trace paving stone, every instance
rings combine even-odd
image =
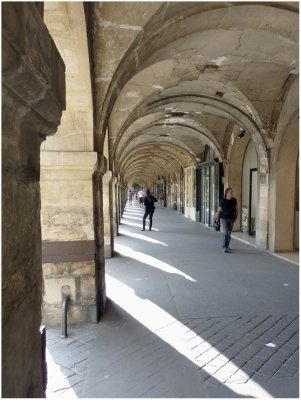
[[[79,396],[83,388],[84,382],[85,381],[82,381],[77,384],[73,386],[72,387],[76,394],[77,395]]]
[[[165,398],[169,390],[170,389],[166,387],[166,382],[162,382],[162,383],[157,384],[152,387],[147,391],[143,394],[143,397],[150,398]]]
[[[239,371],[239,372],[234,373],[233,375],[228,378],[226,382],[229,383],[237,383],[241,384],[246,383],[249,379],[250,377],[246,374],[244,374]]]
[[[297,370],[297,369],[290,366],[283,365],[279,368],[279,372],[281,372],[281,373],[286,375],[287,376],[294,376],[296,374]]]
[[[250,380],[260,384],[261,383],[267,382],[269,378],[269,376],[260,372],[256,372],[256,373],[252,375]]]
[[[71,369],[65,368],[64,366],[60,366],[60,370],[65,377],[67,379],[76,374],[76,372]]]
[[[282,365],[281,361],[279,359],[278,361],[275,359],[269,359],[262,367],[261,365],[260,371],[264,373],[267,373],[272,376],[274,374],[279,370]]]
[[[163,383],[163,380],[161,376],[160,378],[160,374],[153,374],[150,376],[146,377],[143,381],[139,382],[133,387],[127,391],[122,395],[127,395],[134,398],[141,397],[142,397],[148,392]]]
[[[299,353],[298,351],[294,353],[290,358],[285,361],[284,365],[289,366],[287,367],[299,368]]]
[[[72,387],[73,386],[79,383],[84,381],[83,376],[79,374],[76,374],[67,379]]]
[[[265,361],[261,358],[257,357],[254,357],[248,361],[247,362],[244,366],[244,368],[249,370],[255,372],[259,370],[262,365],[263,367],[263,365]]]
[[[197,282],[180,281],[178,276],[149,268],[142,263],[128,258],[128,264],[121,265],[117,259],[106,260],[106,270],[111,269],[110,274],[131,287],[137,296],[161,308],[175,318],[175,322],[164,325],[163,321],[152,331],[150,327],[144,326],[119,304],[111,303],[112,307],[99,325],[76,327],[68,327],[69,339],[59,339],[60,330],[54,331],[49,335],[49,346],[55,360],[59,359],[65,366],[72,364],[72,388],[61,390],[61,394],[75,392],[79,397],[91,393],[95,398],[116,397],[133,397],[134,392],[137,396],[158,398],[163,397],[187,397],[189,393],[197,398],[213,397],[217,393],[229,395],[222,382],[235,382],[244,385],[250,381],[258,383],[264,388],[277,376],[282,383],[288,378],[298,376],[298,353],[294,354],[298,344],[296,306],[294,309],[295,315],[286,314],[287,310],[291,310],[290,305],[283,308],[279,314],[273,300],[277,301],[279,294],[271,290],[270,303],[260,303],[262,298],[256,287],[246,288],[243,269],[239,275],[236,268],[248,268],[246,277],[258,271],[253,262],[258,250],[254,249],[248,266],[239,267],[234,261],[221,267],[218,262],[209,268],[198,265],[190,271]],[[220,276],[228,282],[234,272],[248,296],[247,308],[242,307],[239,300],[229,308],[222,295],[227,296],[227,285],[220,287],[216,276]],[[212,268],[214,268],[213,281],[217,286],[209,289],[214,293],[221,292],[220,298],[217,298],[218,306],[212,304],[212,315],[209,303],[200,308],[202,292],[193,290],[200,284],[200,290],[210,292],[204,286]],[[149,243],[151,255],[178,268],[180,261],[168,258],[164,252],[169,249],[159,248]],[[271,275],[281,265],[275,265],[274,258],[269,259],[265,252],[261,252],[259,281],[269,262]],[[197,372],[197,378],[192,383],[180,386],[187,370]],[[155,290],[164,288],[163,281],[168,283],[172,300],[168,298],[165,304],[165,291],[158,294]],[[281,272],[284,276],[298,274],[287,264]],[[135,277],[145,274],[144,284],[135,281]],[[140,251],[137,244],[131,239],[129,243],[134,250]],[[264,346],[270,342],[277,344],[276,349]],[[255,289],[260,299],[251,299]],[[179,240],[172,228],[172,240]],[[186,368],[175,369],[176,365],[182,363]],[[230,391],[230,397],[240,397],[235,393]],[[158,272],[157,282],[151,281]],[[160,339],[160,335],[166,335],[166,341]],[[171,339],[168,343],[167,333],[171,333]],[[185,224],[184,218],[181,222],[181,230]],[[175,382],[170,378],[176,373]],[[205,237],[199,237],[200,245]],[[211,256],[216,253],[214,245]],[[176,329],[181,326],[180,335]],[[275,285],[274,276],[270,275]],[[127,239],[121,236],[118,240]],[[180,239],[185,242],[185,236]],[[208,246],[213,246],[211,240]]]

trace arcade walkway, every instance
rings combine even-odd
[[[77,397],[101,398],[110,397],[203,397],[256,397],[298,397],[299,352],[298,343],[298,266],[236,239],[231,240],[231,254],[223,253],[220,241],[221,234],[187,219],[182,215],[157,206],[154,216],[153,231],[141,232],[142,209],[136,204],[131,207],[127,206],[120,227],[120,235],[115,240],[116,257],[106,261],[107,311],[99,324],[82,327],[69,327],[69,339],[59,339],[60,329],[47,328],[48,386],[47,396],[56,398]]]

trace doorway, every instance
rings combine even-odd
[[[250,194],[249,203],[249,225],[248,229],[250,235],[255,236],[256,232],[256,227],[257,205],[257,168],[254,168],[250,169],[250,177],[249,196]]]

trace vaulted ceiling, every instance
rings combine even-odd
[[[148,186],[160,176],[174,180],[182,168],[193,165],[203,160],[206,145],[213,149],[216,157],[225,162],[229,156],[229,149],[241,127],[249,132],[256,145],[267,150],[273,139],[282,102],[291,85],[298,75],[298,2],[84,2],[89,33],[95,124],[95,146],[99,152],[104,151],[105,135],[107,137],[110,166],[129,186],[135,182]]]

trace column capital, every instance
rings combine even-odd
[[[40,8],[34,3],[3,3],[2,12],[2,19],[3,23],[2,30],[3,47],[5,48],[5,57],[3,57],[2,74],[2,83],[4,91],[3,102],[7,102],[9,96],[9,103],[11,108],[11,101],[22,104],[23,112],[15,116],[21,118],[28,114],[26,110],[31,110],[38,122],[36,129],[42,137],[55,133],[60,122],[62,111],[65,107],[65,65],[44,23]]]
[[[97,158],[97,168],[95,171],[96,174],[97,172],[97,175],[102,176],[105,174],[108,169],[108,161],[104,155],[98,153]]]
[[[91,179],[92,172],[96,170],[97,162],[97,152],[75,152],[53,151],[41,151],[40,159],[41,161],[41,180],[66,179],[68,180]]]
[[[107,170],[103,176],[103,182],[107,184],[109,184],[112,179],[112,171],[108,170]]]

